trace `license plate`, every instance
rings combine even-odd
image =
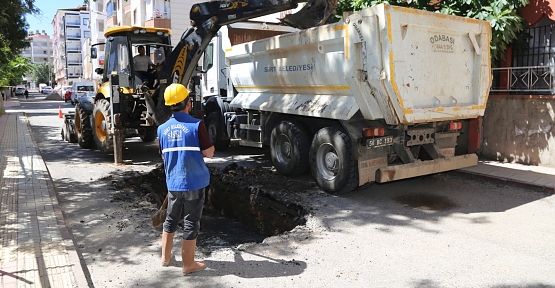
[[[393,143],[393,136],[386,136],[384,137],[369,139],[368,138],[366,144],[367,148],[367,149],[374,148],[382,147],[390,145],[394,144]]]

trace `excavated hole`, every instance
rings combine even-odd
[[[314,187],[314,183],[287,178],[266,168],[245,168],[234,163],[222,169],[210,166],[211,176],[211,183],[207,191],[199,239],[199,248],[202,252],[209,253],[216,248],[235,246],[244,243],[255,242],[259,243],[269,236],[281,234],[305,223],[308,209],[302,206],[302,195],[305,191]],[[164,170],[161,165],[148,172],[124,172],[119,175],[101,179],[110,181],[115,191],[112,195],[112,201],[130,202],[134,208],[143,208],[145,218],[149,219],[160,207],[167,193]]]

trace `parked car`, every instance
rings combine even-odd
[[[66,99],[65,98],[65,95],[68,90],[72,90],[71,89],[72,86],[67,85],[69,86],[62,86],[61,89],[60,93],[59,93],[62,100]]]
[[[89,92],[95,92],[95,86],[94,82],[90,81],[86,81],[84,82],[75,82],[72,87],[71,90],[71,95],[70,100],[72,104],[76,104],[77,102],[76,98],[85,95]]]
[[[25,88],[21,87],[16,87],[15,92],[15,94],[16,96],[21,95],[23,96],[25,91]]]
[[[66,89],[66,91],[63,95],[62,101],[63,99],[65,103],[66,102],[71,99],[72,89],[70,88],[68,89]]]
[[[43,88],[43,93],[45,94],[49,94],[53,92],[52,87],[48,86],[47,86]]]

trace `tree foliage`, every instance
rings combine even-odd
[[[24,57],[20,55],[17,55],[9,62],[3,65],[0,65],[0,86],[15,86],[21,84],[22,77],[28,72],[31,67],[30,59]]]
[[[53,72],[53,67],[49,64],[45,62],[41,63],[37,63],[32,65],[31,72],[31,76],[34,82],[37,83],[49,83],[49,81],[53,81],[55,78],[55,76]]]
[[[30,45],[27,36],[28,25],[25,18],[26,14],[37,14],[41,12],[35,5],[33,0],[2,0],[0,7],[0,84],[5,85],[15,85],[20,84],[22,78],[29,66],[29,61],[20,56],[21,52]]]
[[[357,11],[377,4],[384,3],[399,6],[408,7],[445,14],[455,15],[489,21],[492,28],[491,53],[492,59],[495,62],[500,59],[504,59],[504,51],[512,44],[527,38],[525,31],[526,24],[523,18],[517,14],[517,9],[528,4],[530,0],[441,0],[437,1],[407,0],[339,0],[338,15],[343,11]]]

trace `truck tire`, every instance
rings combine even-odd
[[[93,134],[91,125],[91,121],[92,115],[84,110],[78,103],[75,107],[75,126],[77,137],[77,142],[81,148],[89,149],[94,148],[95,144],[93,137]]]
[[[319,130],[314,137],[312,143],[310,151],[310,164],[312,175],[319,187],[326,192],[337,195],[346,193],[355,189],[358,185],[358,168],[353,153],[353,146],[350,138],[341,127],[326,127]]]
[[[110,105],[109,101],[106,99],[99,99],[95,104],[93,111],[93,122],[94,126],[92,130],[93,130],[93,136],[96,146],[100,151],[105,152],[111,152],[113,147],[113,140],[112,135],[109,134],[108,128],[110,125],[111,118]]]
[[[209,137],[217,151],[223,151],[230,147],[230,139],[221,139],[224,137],[222,136],[223,132],[222,129],[224,125],[221,119],[221,115],[216,111],[210,113],[206,119],[206,126],[208,131]]]
[[[155,129],[142,129],[138,131],[138,133],[140,138],[143,142],[148,143],[152,142],[156,139],[157,135],[157,130]]]
[[[296,176],[304,174],[307,170],[309,166],[309,153],[310,145],[309,138],[305,130],[299,126],[287,121],[282,121],[272,130],[270,143],[271,153],[271,158],[276,169],[280,173],[286,176]]]

